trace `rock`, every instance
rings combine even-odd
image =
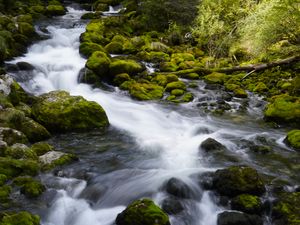
[[[171,91],[171,95],[177,96],[181,96],[186,92],[184,90],[180,89],[174,89]]]
[[[300,97],[297,97],[285,95],[281,95],[277,96],[274,96],[271,103],[268,104],[264,112],[265,119],[268,121],[272,121],[280,123],[299,123],[300,121]]]
[[[14,179],[13,183],[18,186],[21,187],[21,193],[25,195],[26,197],[30,198],[34,198],[38,197],[46,190],[45,186],[38,181],[30,177],[19,177]]]
[[[32,113],[36,120],[40,123],[44,125],[49,131],[54,132],[63,132],[72,131],[89,130],[95,128],[106,128],[109,124],[108,119],[105,112],[101,106],[95,102],[85,100],[82,96],[70,96],[70,94],[64,91],[54,91],[49,93],[41,95],[38,101],[33,105],[32,109]]]
[[[142,72],[144,69],[140,64],[133,60],[115,60],[109,65],[109,69],[110,73],[112,76],[123,73],[126,73],[130,75],[135,75],[138,73]]]
[[[182,62],[187,61],[194,61],[195,59],[193,54],[189,53],[173,53],[171,56],[171,61],[176,63],[177,65]]]
[[[249,167],[243,166],[232,166],[225,169],[217,170],[214,175],[213,182],[213,188],[217,190],[221,195],[225,195],[231,197],[236,196],[240,194],[247,194],[260,195],[264,193],[265,189],[263,181],[260,177],[255,169]]]
[[[122,84],[123,82],[128,81],[130,80],[130,76],[126,73],[121,73],[123,74],[117,74],[114,79],[113,82],[114,84],[118,85],[118,86]]]
[[[0,127],[0,140],[1,140],[5,142],[10,146],[16,143],[27,143],[28,141],[25,135],[21,132],[10,128],[6,128]]]
[[[213,138],[209,138],[207,139],[201,143],[200,147],[202,147],[200,148],[207,152],[214,151],[221,151],[226,149],[226,147],[214,139]]]
[[[230,84],[226,84],[225,86],[226,90],[231,91],[232,91],[235,97],[240,98],[247,98],[248,96],[247,92],[238,85],[229,83]]]
[[[254,92],[262,94],[263,93],[268,91],[268,87],[262,82],[258,82],[254,89],[253,90]]]
[[[155,84],[147,83],[135,83],[135,82],[130,85],[129,86],[129,92],[132,97],[138,100],[150,100],[161,99],[163,96],[163,87],[159,86]]]
[[[210,74],[203,77],[204,79],[210,83],[224,84],[224,83],[228,78],[228,76],[226,74],[214,72]]]
[[[232,199],[231,204],[231,208],[234,210],[236,210],[251,214],[261,214],[262,212],[262,204],[260,199],[259,198],[259,197],[247,194],[241,194],[243,195],[239,195]]]
[[[36,160],[37,158],[37,156],[35,152],[31,150],[28,146],[27,146],[23,144],[17,143],[15,144],[14,144],[5,151],[6,156],[9,156],[15,159],[27,159]]]
[[[109,72],[109,68],[111,61],[109,57],[106,53],[99,51],[94,51],[87,61],[86,66],[87,68],[91,70],[95,73],[101,77],[106,77]]]
[[[0,186],[2,186],[6,183],[7,179],[7,176],[3,174],[0,174]]]
[[[0,186],[0,203],[4,201],[7,201],[9,198],[10,194],[12,190],[10,186],[6,185],[2,186]]]
[[[272,152],[272,148],[270,146],[262,145],[252,145],[251,147],[250,145],[250,150],[256,153],[263,154],[267,154]]]
[[[43,155],[39,156],[39,161],[42,165],[43,170],[48,170],[54,168],[54,167],[64,165],[72,162],[79,159],[73,154],[60,152],[58,151],[49,151]]]
[[[293,148],[298,151],[300,151],[300,130],[291,130],[287,135],[284,141],[287,145],[292,147]]]
[[[176,75],[170,74],[166,75],[162,74],[158,74],[150,81],[153,82],[163,87],[164,87],[169,83],[173,82],[178,81],[178,77]]]
[[[50,17],[54,16],[58,16],[65,15],[66,12],[64,7],[61,5],[48,5],[46,8],[46,15]]]
[[[10,178],[15,177],[21,175],[25,175],[36,176],[39,171],[39,166],[37,162],[30,160],[19,160],[7,158],[0,157],[0,174],[3,174],[7,176],[7,178]]]
[[[175,89],[180,89],[185,91],[186,90],[186,86],[184,82],[180,81],[173,81],[175,82],[171,82],[167,84],[165,90],[170,92]]]
[[[172,178],[168,180],[164,187],[167,192],[168,193],[174,196],[181,198],[191,198],[196,196],[196,195],[192,189],[184,182],[181,180],[177,178]]]
[[[36,68],[34,66],[29,63],[25,62],[18,62],[17,65],[19,69],[19,70],[28,71],[33,70]]]
[[[255,215],[251,215],[243,213],[237,212],[226,212],[226,211],[219,214],[218,213],[217,225],[263,225],[263,221],[259,216]]]
[[[143,200],[138,200],[130,204],[124,211],[119,214],[118,215],[116,219],[116,225],[166,225],[170,225],[169,218],[167,214],[162,211],[159,207],[155,205],[153,201],[149,199],[141,199]]]
[[[184,210],[184,208],[180,201],[177,199],[173,197],[169,197],[169,198],[163,200],[162,207],[163,210],[167,213],[171,215],[180,213],[180,212]]]
[[[197,177],[198,183],[199,184],[201,188],[208,190],[214,189],[213,188],[213,179],[214,173],[212,172],[205,172],[201,174]]]
[[[275,203],[272,210],[272,217],[274,224],[279,225],[298,225],[300,220],[300,216],[299,211],[300,213],[300,192],[295,192],[293,193],[282,193],[279,197],[279,198]]]
[[[40,220],[39,216],[30,214],[29,212],[22,211],[17,213],[8,212],[10,213],[6,212],[0,213],[0,224],[7,225],[19,224],[26,225],[38,225],[40,224]]]
[[[34,143],[31,147],[31,150],[36,153],[37,156],[40,156],[45,154],[50,151],[53,151],[54,149],[55,148],[51,145],[45,142],[36,142],[38,143]]]
[[[87,58],[91,56],[94,52],[98,51],[103,52],[105,51],[103,47],[100,45],[95,43],[89,42],[82,42],[80,45],[79,50],[80,54],[86,57]]]
[[[111,42],[105,46],[105,51],[109,52],[111,54],[122,54],[123,52],[123,45],[119,42],[113,41]]]

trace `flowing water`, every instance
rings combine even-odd
[[[98,102],[105,109],[111,125],[107,132],[96,131],[79,134],[75,133],[58,135],[49,140],[58,150],[76,153],[79,157],[80,161],[40,177],[49,189],[39,202],[29,202],[27,207],[40,214],[44,225],[111,225],[119,213],[132,201],[144,197],[151,197],[159,206],[168,195],[162,186],[172,177],[179,178],[189,185],[195,194],[195,198],[181,200],[185,210],[176,216],[171,216],[171,225],[215,225],[218,213],[225,209],[217,205],[218,198],[210,192],[201,190],[197,178],[200,174],[230,165],[243,164],[252,166],[272,178],[280,177],[289,180],[292,184],[300,180],[293,173],[293,167],[286,162],[288,158],[295,157],[294,152],[283,145],[285,130],[274,129],[264,124],[262,118],[262,100],[257,96],[252,95],[243,114],[238,109],[243,103],[238,98],[228,102],[232,107],[231,112],[222,117],[210,117],[198,106],[203,102],[216,102],[217,91],[205,89],[203,81],[198,81],[198,88],[193,90],[195,97],[194,102],[180,105],[162,103],[133,101],[125,92],[109,86],[103,89],[94,89],[89,85],[78,82],[79,71],[84,67],[86,61],[78,52],[80,34],[85,30],[85,22],[78,19],[85,12],[68,7],[68,14],[50,21],[43,22],[37,26],[38,31],[49,38],[32,45],[24,56],[16,58],[12,63],[26,61],[35,67],[34,71],[12,73],[26,90],[37,95],[54,90],[65,90],[74,95],[80,95],[87,99]],[[227,147],[227,151],[220,155],[207,155],[199,150],[199,144],[209,137],[212,137]],[[250,141],[257,144],[264,142],[273,148],[272,160],[266,160],[266,157],[251,153],[245,143]]]

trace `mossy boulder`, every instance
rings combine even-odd
[[[188,61],[194,61],[195,59],[193,55],[194,54],[188,53],[175,53],[171,55],[171,61],[176,63],[178,66],[181,62]]]
[[[49,170],[54,168],[55,167],[60,166],[71,163],[79,159],[78,158],[78,157],[73,154],[69,153],[65,153],[57,151],[50,151],[44,154],[39,157],[39,162],[40,162],[42,166],[42,170]]]
[[[222,195],[233,197],[242,194],[262,195],[265,191],[264,183],[262,179],[259,175],[256,170],[250,167],[242,166],[232,166],[225,169],[217,170],[214,175],[213,180],[213,185],[214,189]]]
[[[186,74],[182,74],[181,77],[184,78],[192,80],[196,80],[200,78],[199,74],[195,73],[188,73]]]
[[[88,130],[96,128],[106,128],[109,124],[108,119],[105,112],[101,106],[95,102],[85,100],[82,96],[70,96],[70,94],[64,91],[54,91],[49,93],[41,95],[38,101],[33,105],[32,110],[33,115],[37,121],[45,126],[49,131],[54,132],[64,132],[71,131]]]
[[[97,52],[92,53],[91,58],[90,56],[86,64],[86,67],[91,70],[95,73],[101,77],[107,76],[108,72],[109,74],[109,69],[111,61],[109,56],[105,53],[100,51],[95,51]]]
[[[233,212],[225,211],[219,214],[218,213],[217,224],[218,225],[262,225],[264,224],[262,219],[261,217],[257,215],[253,215],[239,212]]]
[[[285,193],[281,194],[279,198],[275,203],[272,210],[272,217],[274,224],[285,225],[298,225],[300,221],[300,213],[299,215],[300,209],[300,192],[295,192],[293,193]]]
[[[122,54],[123,52],[123,45],[121,43],[116,41],[113,41],[111,42],[105,46],[105,50],[111,54]]]
[[[234,210],[242,211],[243,212],[253,214],[260,214],[262,211],[262,203],[258,196],[251,195],[247,194],[243,194],[237,196],[231,200],[231,208]]]
[[[151,100],[160,99],[163,97],[163,93],[164,91],[163,87],[159,86],[155,84],[147,83],[137,83],[135,82],[131,84],[129,88],[129,92],[132,97],[138,100]]]
[[[174,82],[168,83],[166,86],[165,90],[169,92],[175,89],[180,89],[185,91],[186,90],[186,86],[184,82],[180,81],[176,81]]]
[[[300,130],[290,130],[292,131],[288,132],[287,136],[284,141],[285,143],[293,148],[298,151],[300,151]]]
[[[171,95],[177,96],[181,96],[186,92],[184,90],[180,89],[174,89],[171,91]]]
[[[288,122],[289,123],[299,123],[300,121],[300,98],[298,97],[291,96],[287,95],[278,95],[280,96],[275,96],[271,99],[271,103],[268,104],[264,112],[265,119],[269,121],[274,121],[280,123]]]
[[[44,155],[45,154],[50,151],[53,151],[54,149],[55,148],[51,145],[45,142],[36,142],[38,143],[34,143],[31,147],[31,150],[38,156]]]
[[[9,128],[5,128],[1,127],[0,130],[0,136],[2,141],[6,142],[8,146],[12,145],[16,143],[27,143],[28,141],[28,140],[25,135],[21,132],[14,129]]]
[[[116,219],[116,224],[119,225],[170,225],[169,219],[168,215],[164,212],[157,206],[156,206],[152,200],[148,199],[141,199],[143,200],[138,200],[130,204],[122,213],[118,214],[117,218]]]
[[[163,72],[173,72],[177,71],[179,67],[178,67],[176,63],[172,62],[162,62],[160,65],[160,71]]]
[[[157,74],[151,81],[159,85],[164,87],[169,83],[178,81],[178,77],[176,75],[170,74],[164,75],[166,74]]]
[[[103,52],[105,51],[103,47],[100,45],[95,43],[89,42],[82,42],[80,45],[79,50],[80,54],[81,54],[86,57],[88,58],[89,57],[95,52],[98,51]]]
[[[232,91],[235,97],[240,98],[247,98],[248,96],[247,92],[242,88],[238,85],[230,83],[228,84],[227,82],[225,85],[226,90],[231,91]]]
[[[166,62],[170,60],[169,54],[162,52],[157,52],[153,51],[149,52],[143,51],[137,54],[138,57],[145,61],[155,63],[159,63]]]
[[[263,93],[267,91],[268,91],[268,87],[264,84],[266,83],[260,82],[258,82],[254,88],[253,90],[254,92],[262,94]]]
[[[18,186],[21,187],[21,193],[25,195],[26,197],[31,198],[35,198],[40,196],[46,189],[44,185],[41,182],[30,177],[18,177],[14,179],[13,183]]]
[[[23,211],[18,213],[4,212],[0,213],[0,225],[38,225],[40,224],[40,220],[39,216],[30,214],[31,213]]]
[[[7,180],[8,180],[6,175],[2,174],[0,174],[0,186],[3,186]]]
[[[128,81],[130,80],[130,76],[126,73],[120,73],[122,74],[117,74],[113,80],[113,83],[119,86],[119,84],[120,86],[123,82]]]
[[[28,146],[24,145],[25,144],[16,143],[10,147],[5,151],[5,155],[15,159],[27,159],[36,160],[37,158],[37,156],[35,152],[31,150]]]
[[[135,75],[138,73],[142,72],[144,69],[139,63],[133,60],[114,60],[109,66],[109,68],[110,74],[114,76],[115,75],[123,73],[126,73],[130,75]]]
[[[61,5],[48,5],[46,8],[46,15],[51,17],[54,16],[58,16],[65,15],[66,13],[66,12],[65,8]]]
[[[6,185],[2,186],[0,186],[0,202],[5,201],[8,199],[12,190],[10,186]]]
[[[36,35],[35,30],[33,26],[33,25],[30,24],[25,22],[19,22],[18,25],[18,32],[21,34],[26,36],[27,37],[33,36]]]
[[[214,72],[210,74],[203,77],[207,82],[211,83],[224,84],[224,83],[228,78],[228,76],[227,75],[223,73]]]
[[[0,174],[3,174],[10,178],[22,175],[27,175],[34,176],[38,173],[40,168],[39,167],[38,163],[36,161],[28,160],[19,160],[6,158],[0,157]]]

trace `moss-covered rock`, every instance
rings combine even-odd
[[[238,85],[229,83],[230,84],[226,83],[225,86],[226,90],[231,91],[232,91],[235,97],[242,98],[247,98],[248,96],[247,92],[242,88]]]
[[[274,121],[280,123],[288,122],[299,123],[300,121],[300,98],[286,95],[280,95],[278,96],[274,96],[271,101],[267,106],[264,112],[264,115],[266,119],[270,121]]]
[[[86,57],[88,58],[89,57],[95,52],[98,51],[103,52],[105,51],[103,47],[100,45],[95,43],[89,42],[82,42],[80,45],[79,50],[80,54],[81,54]]]
[[[292,131],[288,132],[287,136],[284,141],[290,146],[294,148],[295,150],[300,151],[300,130],[290,130]]]
[[[176,82],[171,82],[167,84],[165,90],[169,92],[175,89],[180,89],[185,91],[186,90],[186,86],[184,82],[180,81],[174,81]]]
[[[2,186],[0,186],[0,202],[5,201],[8,199],[12,190],[10,186],[6,185]]]
[[[3,186],[7,180],[7,176],[3,174],[0,174],[0,186]]]
[[[194,54],[188,53],[175,53],[171,55],[171,61],[176,63],[177,65],[181,63],[181,62],[188,61],[194,61],[195,59],[193,55]]]
[[[254,92],[262,94],[263,93],[267,91],[268,91],[268,87],[262,82],[258,82],[260,83],[257,83],[253,90]]]
[[[8,146],[12,145],[16,143],[27,143],[28,141],[28,140],[25,135],[21,132],[10,128],[5,128],[1,127],[0,130],[0,134],[1,140],[7,143]]]
[[[123,52],[123,45],[121,43],[116,41],[113,41],[111,42],[105,46],[105,50],[111,54],[122,54]]]
[[[19,22],[18,25],[18,32],[21,34],[26,36],[27,37],[34,36],[36,34],[34,29],[33,25],[30,24],[26,22]]]
[[[195,73],[189,73],[181,75],[182,78],[184,78],[192,80],[196,80],[200,78],[199,74]]]
[[[29,212],[21,211],[23,212],[13,213],[4,212],[0,214],[0,225],[38,225],[40,224],[40,220],[39,216],[30,214]]]
[[[65,15],[66,12],[65,8],[61,5],[48,5],[46,8],[46,15],[51,17],[54,16],[58,16]]]
[[[109,69],[111,61],[109,57],[106,53],[99,51],[95,51],[97,52],[92,53],[91,58],[90,56],[86,64],[86,67],[91,70],[98,75],[103,77],[107,75],[109,73]]]
[[[164,62],[160,64],[160,71],[165,72],[174,72],[178,70],[179,66],[177,66],[177,64],[173,62]]]
[[[214,72],[208,75],[204,76],[204,79],[208,82],[213,83],[224,84],[224,83],[228,78],[229,77],[225,74],[216,72]]]
[[[129,88],[129,92],[132,97],[138,100],[150,100],[161,99],[163,95],[164,89],[163,91],[163,87],[154,84],[148,83],[132,83]]]
[[[41,163],[43,171],[44,170],[49,170],[54,168],[55,167],[60,166],[71,163],[79,159],[78,158],[78,157],[73,154],[69,153],[65,153],[57,151],[50,151],[39,157],[39,162]]]
[[[25,195],[26,197],[33,198],[40,196],[46,189],[44,185],[40,182],[30,177],[18,177],[13,180],[13,182],[14,184],[20,187],[21,187],[21,193]]]
[[[116,224],[119,225],[170,225],[169,219],[167,214],[162,211],[159,207],[155,205],[153,201],[148,199],[143,199],[134,202],[129,205],[124,211],[117,216],[116,220]]]
[[[39,100],[33,105],[32,112],[37,121],[45,126],[49,131],[54,132],[62,132],[78,130],[87,130],[95,128],[106,128],[109,124],[108,119],[105,112],[101,106],[95,102],[87,101],[83,97],[79,96],[70,96],[70,94],[64,91],[54,91],[40,96]]]
[[[15,177],[21,175],[25,175],[36,176],[39,171],[39,166],[37,162],[30,160],[19,160],[6,158],[0,157],[0,174],[4,174],[5,175],[9,178]]]
[[[225,169],[217,170],[214,175],[213,182],[213,186],[220,194],[232,197],[242,194],[247,194],[260,195],[264,193],[265,189],[264,183],[262,179],[258,174],[256,170],[252,168],[243,166],[232,166]]]
[[[9,156],[15,159],[27,159],[36,160],[37,158],[37,156],[35,152],[31,150],[28,146],[27,146],[23,144],[17,143],[8,148],[7,149],[5,152],[6,156]]]
[[[130,80],[130,76],[126,73],[120,73],[122,74],[117,74],[113,80],[113,83],[119,86],[119,84],[120,86],[123,82],[128,81]]]
[[[123,73],[126,73],[130,75],[134,75],[138,73],[143,71],[144,69],[139,63],[133,60],[114,60],[109,66],[109,68],[110,74],[114,76],[115,75]]]
[[[171,91],[171,95],[177,96],[181,96],[186,92],[184,90],[180,89],[174,89]]]
[[[275,203],[272,212],[272,216],[274,224],[294,225],[298,225],[300,221],[300,213],[299,215],[300,209],[300,192],[296,192],[294,193],[285,193],[281,194],[279,198]]]
[[[44,155],[45,154],[50,151],[53,151],[54,149],[55,148],[51,145],[45,142],[36,142],[38,143],[34,143],[31,147],[31,150],[38,156]]]
[[[242,211],[243,212],[253,214],[260,214],[262,211],[262,205],[261,200],[257,196],[246,194],[241,194],[243,195],[239,195],[232,199],[231,204],[231,208],[234,210]]]

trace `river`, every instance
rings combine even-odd
[[[172,177],[180,178],[195,192],[197,197],[182,200],[184,211],[177,215],[170,216],[172,225],[216,225],[217,214],[226,209],[217,204],[217,197],[209,191],[202,191],[196,178],[202,173],[237,164],[249,165],[269,176],[284,178],[293,182],[299,179],[293,175],[293,168],[284,160],[294,156],[294,152],[283,144],[286,129],[275,129],[263,122],[262,115],[263,101],[259,96],[251,95],[245,111],[241,113],[238,109],[242,103],[240,99],[234,99],[228,103],[232,105],[232,110],[224,116],[211,116],[198,107],[200,100],[204,98],[208,101],[216,101],[217,90],[206,90],[204,81],[198,81],[198,88],[194,89],[195,100],[191,103],[179,105],[155,102],[141,102],[133,100],[124,92],[114,87],[106,86],[102,89],[95,89],[89,85],[78,82],[79,73],[86,61],[78,52],[80,34],[85,31],[86,22],[79,19],[84,11],[68,7],[67,15],[46,21],[37,25],[38,32],[50,38],[32,44],[25,55],[17,58],[10,63],[25,61],[35,66],[35,71],[11,73],[27,91],[37,95],[54,90],[65,90],[74,95],[80,95],[89,100],[96,101],[106,110],[111,126],[106,133],[98,131],[57,135],[48,141],[58,150],[72,152],[79,156],[80,161],[40,177],[48,189],[41,201],[29,203],[28,207],[42,216],[42,225],[111,225],[119,213],[131,202],[142,197],[151,197],[159,206],[168,195],[162,187]],[[209,137],[213,138],[226,146],[227,152],[221,155],[205,154],[199,150],[199,144]],[[259,144],[262,139],[273,149],[276,160],[266,160],[265,156],[252,153],[245,143],[249,141]],[[265,224],[269,224],[267,218]]]

